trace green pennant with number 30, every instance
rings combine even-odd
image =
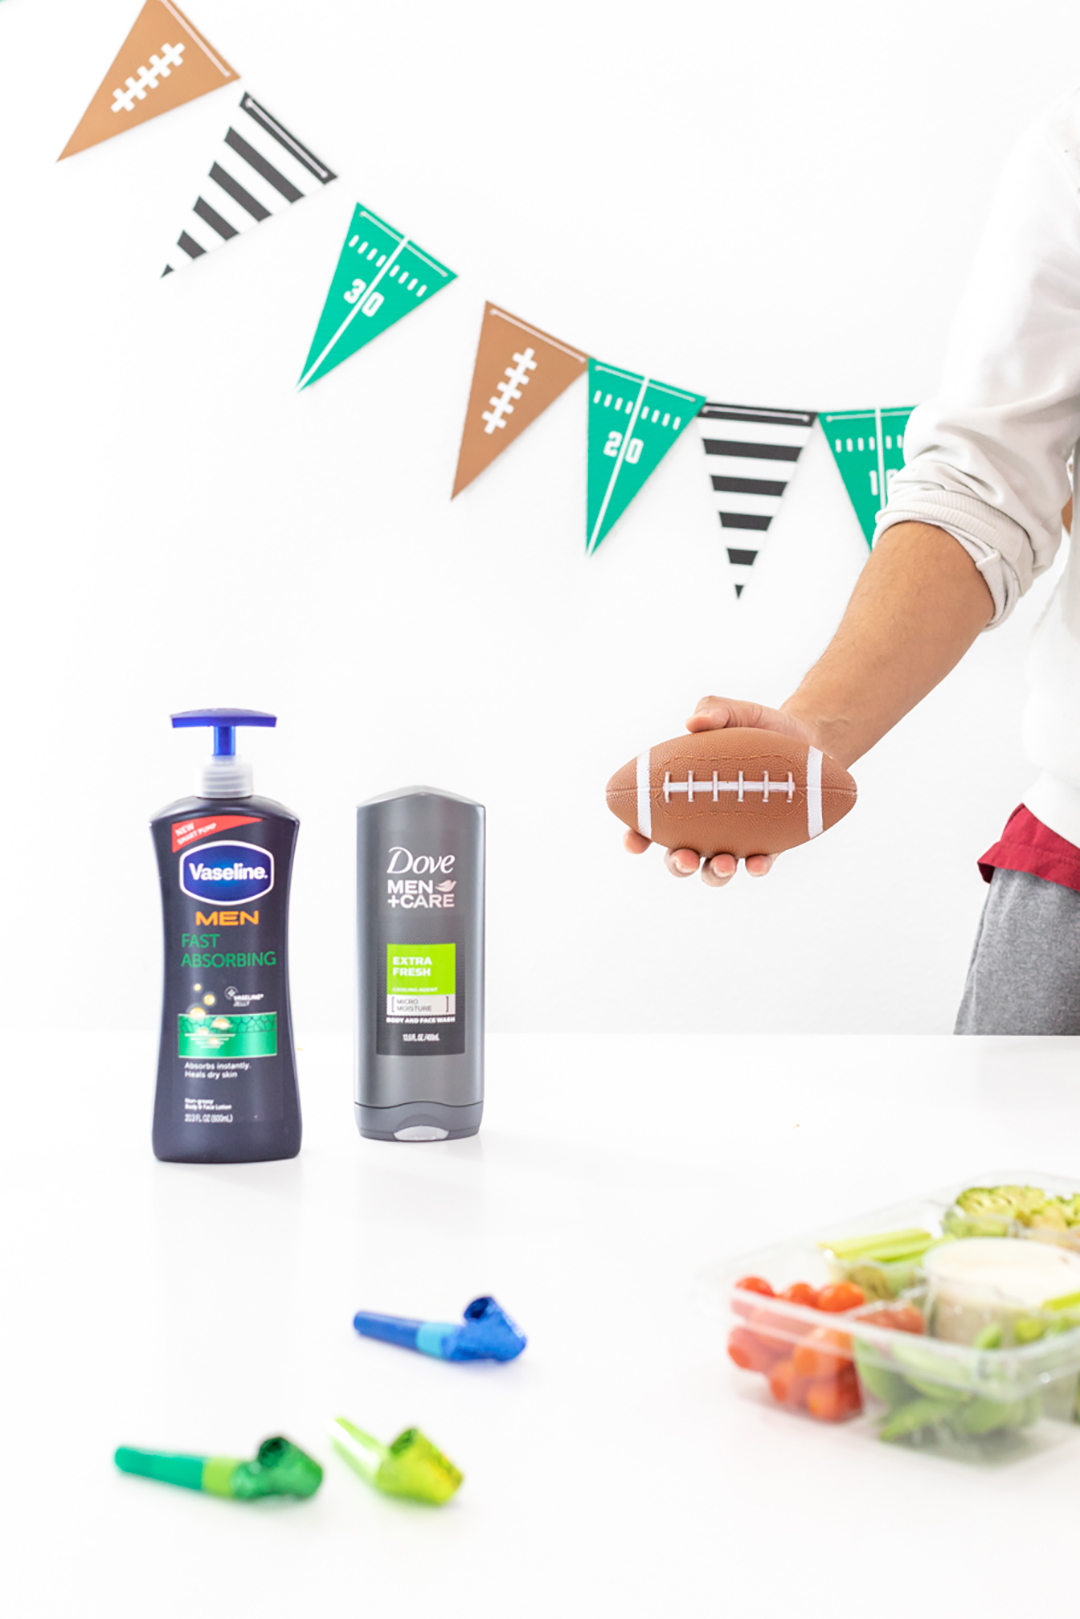
[[[421,250],[414,242],[357,203],[298,387],[302,389],[321,377],[454,280],[456,274]]]
[[[705,396],[691,393],[589,359],[589,384],[587,553],[592,554],[705,402]]]

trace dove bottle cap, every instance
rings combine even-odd
[[[375,1139],[411,1142],[456,1139],[477,1133],[483,1109],[485,810],[474,800],[419,785],[366,800],[357,810],[356,1112],[360,1134]]]

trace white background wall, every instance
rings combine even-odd
[[[484,297],[609,361],[724,399],[822,410],[914,402],[933,390],[949,318],[1005,151],[1025,124],[1075,80],[1080,17],[1070,0],[909,0],[900,7],[841,0],[612,6],[607,0],[359,6],[351,0],[190,0],[192,18],[261,100],[343,176],[322,194],[164,283],[158,278],[237,99],[227,88],[58,165],[54,162],[134,18],[139,0],[5,0],[0,9],[0,100],[4,161],[0,318],[4,564],[5,940],[19,1017],[69,1029],[154,1026],[159,992],[159,922],[147,817],[189,788],[204,737],[168,729],[169,710],[229,702],[276,710],[280,729],[250,736],[258,786],[301,814],[292,939],[299,1027],[349,1026],[353,803],[417,779],[474,795],[490,807],[489,1022],[496,1029],[943,1031],[949,1029],[983,892],[974,863],[1030,779],[1018,742],[1023,653],[1047,583],[858,771],[859,809],[822,843],[786,856],[772,877],[714,893],[625,856],[602,794],[607,776],[643,745],[674,734],[704,691],[781,701],[827,640],[867,553],[825,443],[815,437],[742,602],[735,603],[699,444],[685,436],[593,559],[584,557],[586,388],[579,383],[452,506],[448,499]],[[450,289],[299,398],[293,392],[355,199],[364,201],[460,273]]]

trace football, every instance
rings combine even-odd
[[[776,854],[813,839],[842,819],[856,802],[856,784],[846,770],[818,749],[781,734],[754,728],[726,728],[683,735],[644,751],[610,778],[606,792],[608,806],[626,826],[668,849],[689,848],[707,859],[724,851],[741,859],[754,854]]]

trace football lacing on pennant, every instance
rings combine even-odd
[[[175,45],[167,43],[162,46],[161,56],[156,53],[151,55],[149,68],[145,65],[139,66],[137,79],[131,76],[126,77],[126,88],[116,87],[113,92],[115,99],[111,107],[112,112],[132,111],[136,99],[145,100],[147,91],[158,88],[159,79],[170,77],[172,68],[183,66],[184,43]]]
[[[505,379],[496,384],[497,394],[489,399],[489,404],[494,408],[481,414],[486,425],[483,432],[490,435],[497,429],[506,427],[505,417],[513,412],[514,402],[522,397],[521,390],[530,380],[528,373],[536,369],[535,349],[528,347],[521,353],[513,353],[514,366],[505,368]]]
[[[665,772],[663,786],[664,802],[670,803],[672,794],[686,794],[688,803],[693,803],[696,795],[702,797],[711,796],[712,802],[717,803],[720,793],[735,793],[739,803],[743,803],[746,793],[761,793],[763,803],[768,803],[771,796],[785,795],[787,803],[792,804],[796,790],[793,774],[789,771],[786,780],[772,778],[765,770],[761,780],[747,780],[741,770],[734,781],[720,780],[717,771],[713,771],[711,778],[695,778],[691,769],[685,781],[672,780],[669,772]]]

